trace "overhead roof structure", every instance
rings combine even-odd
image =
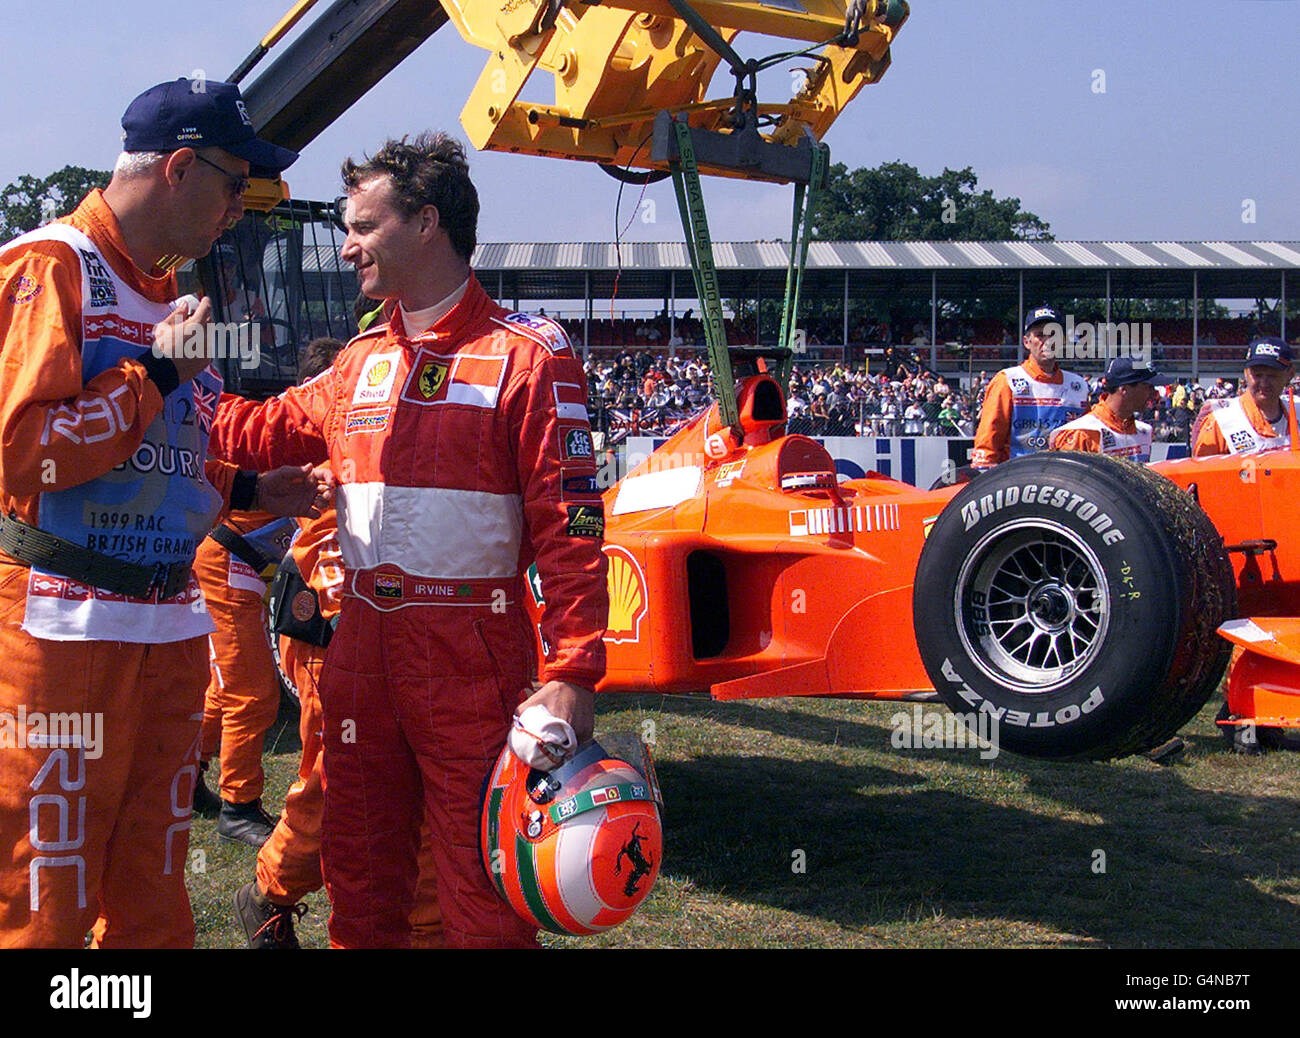
[[[1079,268],[1148,269],[1294,269],[1300,266],[1300,242],[1097,242],[1013,240],[916,242],[874,241],[814,241],[809,248],[808,269],[866,268],[923,270],[956,268],[1005,269]],[[591,243],[484,243],[474,255],[475,268],[614,269],[620,262],[624,269],[689,269],[689,258],[683,242],[599,242]],[[715,264],[720,268],[786,268],[788,245],[783,241],[713,242]]]
[[[1022,288],[1034,298],[1045,295],[1152,298],[1191,298],[1194,278],[1199,298],[1274,298],[1283,292],[1287,272],[1300,271],[1300,242],[1152,241],[1018,241],[876,242],[812,242],[809,251],[804,291],[841,294],[847,281],[854,297],[891,293],[957,293],[984,296],[1017,295]],[[693,294],[687,250],[682,242],[632,242],[538,243],[481,243],[472,262],[488,284],[510,297],[531,299],[609,297],[617,273],[619,296],[631,298],[686,298]],[[725,295],[773,294],[782,290],[788,257],[787,244],[781,241],[713,242],[714,257]]]

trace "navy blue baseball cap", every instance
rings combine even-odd
[[[195,148],[218,147],[249,162],[252,176],[275,176],[298,159],[298,153],[258,139],[239,89],[233,84],[209,80],[193,80],[182,78],[150,88],[132,101],[122,118],[124,150],[128,152],[172,152],[184,147]]]
[[[1174,380],[1170,377],[1162,375],[1152,368],[1135,366],[1132,359],[1126,356],[1117,356],[1110,361],[1103,376],[1103,383],[1106,391],[1112,391],[1126,385],[1145,383],[1156,386],[1172,384]]]
[[[1265,337],[1254,340],[1250,345],[1245,364],[1246,368],[1257,365],[1267,366],[1283,370],[1292,365],[1293,353],[1291,346],[1281,337]]]
[[[1052,306],[1044,305],[1035,308],[1028,313],[1022,334],[1027,334],[1033,326],[1046,322],[1053,322],[1059,324],[1063,324],[1059,314]]]

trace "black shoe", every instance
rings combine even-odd
[[[222,800],[206,786],[205,776],[209,766],[207,762],[201,762],[199,766],[199,772],[195,785],[193,799],[193,813],[203,818],[215,818],[221,810]]]
[[[266,899],[254,881],[242,886],[234,896],[235,915],[244,928],[250,949],[287,949],[298,950],[300,946],[294,930],[294,919],[306,915],[307,905],[300,902],[293,905],[277,905]]]
[[[249,803],[237,804],[222,800],[217,822],[217,835],[229,840],[246,844],[259,849],[269,837],[276,823],[263,809],[260,798]]]

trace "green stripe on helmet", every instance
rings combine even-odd
[[[557,923],[546,908],[537,880],[533,848],[523,837],[516,835],[516,850],[519,887],[528,908],[540,927],[549,931],[562,934],[570,932]]]

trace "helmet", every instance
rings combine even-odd
[[[507,746],[499,757],[487,783],[482,812],[480,841],[484,866],[493,885],[520,917],[554,933],[585,936],[609,929],[627,919],[647,896],[658,875],[662,854],[662,829],[658,805],[660,799],[648,751],[634,738],[629,756],[640,768],[591,741],[579,748],[572,759],[549,773],[527,767]]]

